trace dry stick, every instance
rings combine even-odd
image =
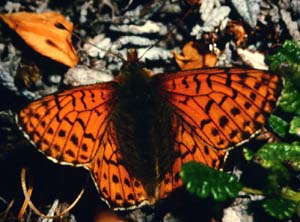
[[[26,189],[24,194],[25,198],[22,206],[19,212],[18,217],[18,219],[20,222],[23,217],[26,211],[26,209],[29,203],[31,195],[32,195],[33,189],[31,185],[28,190]],[[22,182],[22,177],[21,180]],[[24,190],[23,191],[24,193]]]
[[[6,218],[8,214],[14,203],[14,200],[11,200],[7,207],[3,213],[3,217],[1,219],[0,217],[0,221],[4,221]]]
[[[255,189],[247,187],[243,187],[242,190],[244,192],[248,194],[259,195],[264,195],[264,192],[258,189]]]
[[[50,216],[46,215],[36,208],[35,206],[30,199],[31,194],[30,192],[30,188],[32,193],[32,189],[30,186],[29,190],[27,190],[26,183],[26,169],[24,168],[22,168],[21,173],[21,183],[24,196],[25,196],[26,206],[28,205],[37,215],[41,217],[50,219],[57,218],[61,217],[68,213],[78,202],[82,196],[85,190],[86,185],[87,183],[87,179],[85,185],[79,194],[70,206],[62,212],[54,216]],[[87,178],[88,180],[88,177]]]
[[[96,45],[93,43],[86,41],[85,42],[85,43],[95,47],[96,48],[105,52],[109,54],[111,54],[122,60],[124,62],[125,60],[121,55],[116,53],[117,52],[114,52],[110,49],[105,49]],[[75,32],[73,31],[72,30],[71,34],[80,41],[82,41],[81,37]]]
[[[55,26],[59,29],[65,30],[66,31],[70,33],[71,33],[71,35],[78,39],[80,41],[82,41],[82,38],[75,32],[71,30],[68,30],[63,24],[58,22],[59,23],[55,23]],[[111,54],[115,56],[123,61],[125,61],[123,57],[118,54],[114,52],[109,49],[109,50],[102,48],[90,42],[86,41],[85,42],[85,43],[89,44],[95,47],[96,48]]]

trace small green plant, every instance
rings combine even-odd
[[[263,201],[262,205],[266,212],[270,214],[272,216],[281,220],[283,219],[290,218],[294,213],[296,209],[297,204],[294,202],[286,199],[280,198],[270,198]]]
[[[242,188],[242,186],[239,182],[236,176],[234,175],[219,171],[217,171],[200,163],[194,162],[190,162],[183,165],[182,170],[180,175],[183,181],[186,185],[187,190],[192,193],[196,194],[198,197],[203,198],[210,196],[217,201],[223,201],[232,198],[236,198],[239,192]]]
[[[268,56],[268,60],[271,70],[281,73],[284,79],[284,89],[278,103],[278,108],[276,112],[269,117],[268,125],[273,132],[279,137],[280,141],[267,143],[255,149],[244,148],[243,151],[245,160],[250,164],[257,166],[267,177],[260,179],[263,184],[258,188],[248,187],[240,182],[236,176],[209,168],[201,164],[192,162],[183,165],[181,176],[186,186],[187,190],[201,198],[211,197],[217,201],[222,201],[232,199],[238,196],[239,192],[242,190],[247,193],[264,195],[263,201],[258,202],[267,214],[271,216],[277,221],[292,221],[295,217],[299,222],[300,218],[300,181],[299,177],[300,167],[300,72],[300,44],[290,41],[286,41],[276,55]]]

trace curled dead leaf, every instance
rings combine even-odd
[[[21,61],[18,65],[16,74],[15,79],[15,83],[18,87],[23,88],[31,89],[39,80],[41,80],[41,75],[39,67],[32,61]]]
[[[241,22],[230,21],[227,26],[228,28],[228,32],[229,34],[233,34],[235,37],[237,46],[239,46],[246,41],[247,35],[245,30]]]
[[[0,14],[0,18],[12,29],[32,48],[39,53],[56,61],[66,65],[70,67],[74,67],[78,63],[78,58],[75,50],[72,44],[71,38],[73,29],[73,24],[69,21],[62,15],[58,13],[54,12],[35,13],[23,12],[17,12],[19,13],[5,14]]]
[[[200,68],[205,67],[214,67],[217,61],[217,56],[214,54],[209,52],[205,52],[201,53],[199,49],[198,51],[197,45],[195,42],[191,41],[184,45],[184,46],[182,50],[182,55],[175,52],[173,52],[176,61],[181,70],[187,70]]]

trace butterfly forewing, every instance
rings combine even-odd
[[[205,69],[160,75],[154,76],[154,81],[159,85],[159,89],[164,99],[173,107],[174,113],[182,117],[183,121],[191,127],[198,136],[202,139],[203,143],[218,150],[227,149],[247,139],[259,129],[265,122],[267,117],[273,110],[276,104],[277,99],[280,94],[282,87],[282,83],[280,77],[274,74],[265,71],[235,68],[221,69],[216,67],[211,69]]]
[[[47,96],[30,104],[20,112],[18,120],[19,124],[29,137],[32,142],[44,153],[48,156],[60,162],[65,162],[71,164],[83,164],[92,161],[98,149],[101,138],[105,130],[114,102],[113,96],[115,91],[113,82],[104,84],[79,87],[56,94]]]
[[[247,140],[259,130],[266,121],[268,116],[274,109],[282,88],[281,78],[277,75],[265,71],[234,68],[212,68],[210,69],[205,69],[166,74],[154,76],[153,82],[159,90],[163,100],[168,103],[172,107],[174,119],[173,124],[173,130],[176,131],[174,150],[177,154],[172,169],[165,174],[164,178],[159,186],[159,196],[162,198],[167,196],[182,184],[179,175],[182,164],[191,161],[195,161],[200,162],[214,168],[219,168],[228,149]]]

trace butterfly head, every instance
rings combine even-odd
[[[127,59],[124,63],[119,74],[116,79],[118,82],[122,83],[127,82],[128,79],[137,78],[141,78],[145,80],[149,79],[152,75],[152,71],[151,73],[147,68],[146,70],[146,64],[140,61],[139,62],[138,54],[136,50],[137,49],[130,48],[132,49],[128,49],[127,54]]]

